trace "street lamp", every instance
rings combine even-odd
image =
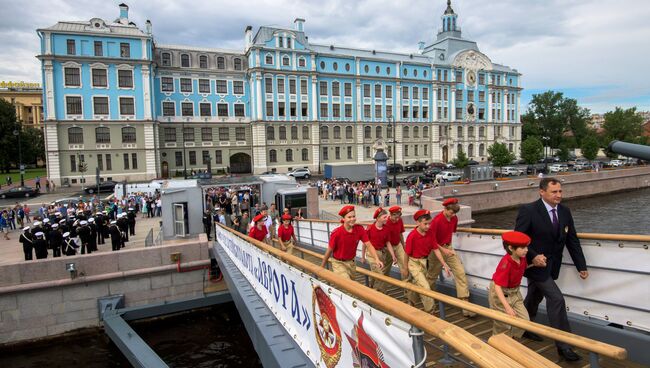
[[[389,115],[388,118],[389,125],[391,122],[393,126],[392,128],[393,148],[391,154],[393,157],[393,188],[396,188],[397,184],[396,173],[397,175],[396,158],[396,121],[392,115]]]
[[[19,153],[19,160],[20,182],[20,186],[23,187],[25,186],[24,181],[24,167],[22,161],[22,150],[21,145],[20,128],[20,124],[16,122],[16,128],[13,132],[14,136],[16,136],[18,141]]]
[[[544,158],[545,170],[545,174],[548,174],[548,170],[547,151],[547,147],[550,137],[546,136],[543,136],[542,138],[544,142]]]

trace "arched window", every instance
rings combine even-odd
[[[287,149],[286,152],[286,162],[292,162],[293,160],[293,153],[292,149]]]
[[[370,139],[371,137],[371,127],[369,126],[365,126],[364,129],[364,139]]]
[[[275,130],[273,126],[267,126],[266,131],[267,140],[271,141],[275,140]]]
[[[508,148],[510,153],[512,153],[514,148],[514,147],[513,143],[511,143],[509,144],[509,148]]]
[[[277,161],[277,151],[275,149],[271,149],[269,152],[269,162],[274,163],[278,162]]]
[[[289,66],[290,64],[290,58],[287,56],[283,56],[282,61],[282,65],[285,66]]]
[[[234,69],[237,70],[242,70],[242,62],[240,58],[235,58],[234,61]]]
[[[265,64],[273,64],[273,56],[269,54],[268,53],[265,57]]]
[[[305,140],[310,139],[309,132],[309,127],[307,126],[303,126],[302,129],[302,139]]]
[[[485,127],[479,127],[479,137],[484,138],[485,136]]]
[[[304,67],[306,66],[306,62],[305,58],[302,57],[298,59],[298,66],[300,67]]]
[[[419,126],[418,128],[417,126],[413,128],[413,137],[415,138],[419,138]]]
[[[136,131],[135,127],[124,127],[121,129],[122,135],[122,143],[135,143],[136,141]]]
[[[429,138],[429,129],[426,125],[424,128],[423,126],[423,137],[425,138]]]
[[[353,139],[353,130],[352,126],[346,126],[346,139]]]
[[[336,139],[341,139],[341,130],[339,126],[335,126],[333,129],[333,138]]]
[[[293,140],[297,140],[298,138],[298,127],[296,126],[291,126],[290,134],[290,138]]]
[[[329,139],[329,130],[327,126],[321,126],[321,131],[320,136],[321,134],[321,139]]]
[[[472,126],[468,127],[468,137],[473,138],[474,136],[474,127],[470,127]]]
[[[171,66],[171,54],[166,52],[164,53],[162,53],[162,66]]]
[[[377,126],[375,130],[375,137],[378,138],[382,138],[383,134],[381,133],[383,133],[382,128],[381,126]]]
[[[463,146],[460,144],[458,144],[457,147],[457,154],[462,151],[463,151]]]
[[[301,151],[302,155],[302,161],[308,161],[309,159],[308,153],[308,149],[307,148],[303,148]]]
[[[221,56],[217,57],[217,69],[225,69],[225,58]]]
[[[393,137],[393,130],[392,125],[389,125],[387,128],[387,138],[392,139]]]
[[[286,128],[287,127],[281,126],[279,128],[279,139],[282,140],[286,140]]]
[[[408,126],[404,126],[403,129],[403,138],[409,138],[409,128]]]
[[[464,127],[460,126],[458,127],[457,128],[457,136],[459,137],[463,137],[463,128]]]
[[[71,144],[83,144],[83,132],[82,128],[78,127],[72,127],[68,129],[68,143]]]
[[[201,55],[199,61],[200,65],[200,69],[201,68],[205,69],[208,68],[208,57],[205,55]]]
[[[110,143],[110,129],[107,127],[98,127],[95,129],[96,139],[96,143]]]
[[[485,149],[484,144],[480,144],[479,147],[479,156],[484,156],[485,154]]]
[[[190,56],[187,54],[181,54],[181,67],[190,67]]]
[[[469,144],[468,149],[468,157],[471,158],[474,156],[474,148],[473,144]]]

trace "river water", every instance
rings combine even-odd
[[[233,302],[196,311],[145,321],[128,323],[170,367],[180,368],[211,367],[224,368],[228,367],[257,368],[262,366]],[[9,351],[0,349],[0,367],[22,368],[63,367],[105,368],[132,367],[102,330],[94,333],[62,337],[13,349]]]
[[[630,191],[572,200],[566,200],[562,203],[570,208],[573,216],[577,232],[592,233],[627,234],[633,234],[650,235],[650,188],[644,188]],[[516,221],[517,209],[487,213],[472,215],[476,222],[471,227],[482,228],[513,229]]]

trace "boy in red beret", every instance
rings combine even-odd
[[[379,206],[374,213],[373,218],[376,220],[366,228],[370,244],[374,247],[375,251],[384,264],[384,268],[379,268],[374,260],[371,256],[369,250],[364,242],[362,249],[361,262],[365,263],[367,252],[370,270],[379,274],[388,275],[390,271],[391,266],[396,258],[390,243],[389,238],[390,234],[385,225],[388,220],[388,212]],[[386,283],[370,278],[370,286],[376,290],[381,292],[385,292],[388,286]]]
[[[354,205],[343,206],[339,213],[342,218],[342,226],[338,227],[331,233],[328,248],[322,260],[321,267],[325,267],[331,255],[333,255],[332,266],[332,272],[342,277],[349,279],[354,279],[356,272],[355,258],[359,240],[363,242],[369,250],[371,255],[375,260],[379,268],[383,268],[383,262],[379,259],[374,247],[369,242],[368,236],[364,228],[360,225],[356,225],[356,217]]]
[[[293,250],[294,246],[297,242],[294,232],[294,228],[291,224],[292,219],[291,215],[287,214],[283,214],[281,217],[282,223],[278,229],[278,240],[280,244],[281,249],[289,254],[293,254]]]
[[[453,235],[457,231],[458,218],[456,215],[460,209],[457,198],[448,198],[442,204],[444,208],[433,220],[430,231],[435,238],[444,259],[448,265],[454,277],[457,297],[462,300],[468,301],[469,297],[469,291],[467,279],[464,267],[459,257],[455,253],[451,244]],[[436,281],[439,277],[442,266],[433,253],[429,255],[428,264],[427,280],[429,281],[431,289],[435,290]],[[462,312],[464,317],[473,317],[475,314],[464,309]]]
[[[401,269],[403,279],[405,279],[410,275],[409,282],[426,289],[430,290],[430,286],[425,276],[427,268],[427,259],[432,250],[443,266],[448,277],[450,272],[448,267],[441,255],[437,244],[429,231],[431,220],[430,212],[425,209],[416,211],[413,217],[417,224],[416,228],[410,232],[406,240],[405,249],[405,258],[404,263]],[[434,299],[429,297],[420,295],[425,312],[429,313],[433,313],[435,309]],[[409,301],[413,302],[417,297],[411,292],[409,292]]]
[[[250,228],[248,236],[249,236],[259,241],[269,244],[267,237],[268,232],[264,221],[265,217],[263,214],[259,214],[253,218],[253,226]]]
[[[402,208],[399,206],[393,206],[388,209],[389,214],[389,218],[385,225],[385,226],[389,231],[389,240],[395,256],[391,263],[395,264],[396,262],[401,271],[401,269],[404,263],[404,243],[405,243],[403,234],[405,230],[404,224],[402,218]]]
[[[519,287],[525,271],[527,268],[527,261],[526,256],[531,239],[524,233],[516,231],[509,231],[502,234],[503,246],[507,253],[500,261],[492,278],[492,281],[490,285],[488,299],[490,308],[506,313],[511,316],[529,320],[529,315],[524,305],[522,296]],[[504,332],[509,336],[516,338],[521,338],[525,331],[495,320],[493,323],[493,335]]]

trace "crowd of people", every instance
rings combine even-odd
[[[397,205],[402,205],[403,196],[405,196],[409,206],[421,206],[420,200],[423,190],[434,187],[434,184],[419,181],[406,183],[404,189],[400,183],[393,189],[389,186],[382,190],[381,182],[351,182],[347,180],[340,180],[334,178],[330,179],[319,180],[315,183],[320,197],[325,200],[338,201],[342,204],[347,204],[360,205],[365,207],[376,206],[381,206],[388,207],[392,201],[392,197]]]

